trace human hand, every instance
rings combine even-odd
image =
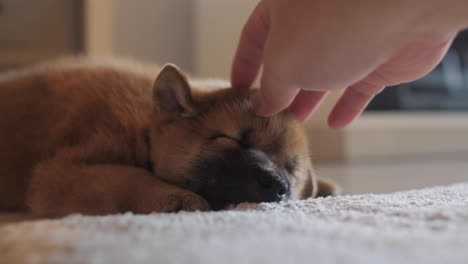
[[[257,113],[261,115],[272,115],[290,106],[291,111],[301,120],[305,120],[330,90],[346,88],[329,116],[329,126],[335,129],[343,128],[361,113],[373,97],[386,87],[419,79],[431,71],[442,59],[458,31],[464,27],[465,21],[459,19],[457,5],[451,5],[450,10],[436,0],[416,1],[398,0],[385,2],[372,0],[262,0],[251,15],[242,32],[237,52],[234,60],[231,79],[233,87],[249,87],[255,79],[263,62],[263,70],[260,89],[256,99]],[[445,8],[447,12],[438,12]],[[442,15],[447,13],[453,16]]]

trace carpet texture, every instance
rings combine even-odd
[[[280,204],[240,205],[232,210],[223,212],[138,215],[128,214],[94,217],[75,215],[57,220],[44,220],[12,224],[0,227],[0,263],[75,263],[79,264],[126,263],[279,263],[468,263],[468,182],[454,185],[389,194],[345,196],[297,201]]]

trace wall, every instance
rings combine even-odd
[[[71,0],[43,0],[39,1],[19,0],[0,0],[0,68],[12,67],[32,63],[66,54],[77,52],[80,47],[80,40],[78,32],[80,25],[79,21],[81,5],[79,1]]]
[[[114,43],[113,51],[115,54],[128,56],[141,60],[160,63],[170,62],[175,63],[188,71],[193,71],[192,49],[191,49],[193,36],[192,35],[192,5],[194,1],[188,0],[140,0],[136,1],[122,0],[114,0],[114,27],[113,37]]]

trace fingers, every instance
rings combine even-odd
[[[264,78],[265,74],[261,78],[261,87],[256,94],[254,104],[256,109],[256,113],[261,116],[270,116],[275,114],[283,110],[289,106],[293,101],[299,93],[300,89],[286,86],[281,80],[277,79],[267,78],[269,79]]]
[[[377,94],[384,89],[384,86],[380,85],[371,84],[364,81],[360,82],[347,88],[334,107],[328,119],[328,123],[331,128],[336,129],[340,129],[344,127],[350,123],[359,115],[360,115],[369,103],[374,97]]]
[[[270,28],[268,1],[261,1],[252,13],[243,29],[232,67],[231,78],[232,87],[249,88],[257,76],[263,60],[265,46],[268,36]],[[280,82],[277,78],[273,78],[267,72],[268,80],[262,80],[262,89],[257,95],[255,102],[258,115],[272,115],[286,108],[296,99],[291,107],[292,112],[295,113],[299,120],[305,120],[309,115],[318,105],[325,94],[322,92],[301,92],[299,97],[296,97],[300,89],[291,89]]]
[[[382,91],[385,86],[394,85],[404,82],[413,81],[422,77],[431,71],[441,60],[447,51],[455,35],[451,34],[446,38],[449,38],[441,43],[423,42],[418,41],[408,44],[399,50],[377,69],[366,77],[364,80],[348,88],[337,103],[329,117],[328,123],[331,128],[336,129],[340,129],[344,127],[354,120],[365,108],[375,95]]]
[[[326,92],[310,91],[301,90],[292,103],[290,107],[290,111],[296,116],[299,121],[305,121],[309,116],[320,104],[327,93]]]
[[[265,1],[261,1],[250,16],[242,31],[240,39],[232,67],[231,78],[232,87],[242,87],[247,88],[251,86],[258,74],[263,58],[263,52],[269,29],[269,11]]]

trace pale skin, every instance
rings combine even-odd
[[[306,120],[318,106],[330,90],[346,89],[329,115],[328,124],[332,129],[341,129],[353,121],[365,108],[375,95],[382,91],[385,87],[416,80],[429,73],[443,58],[457,33],[468,26],[468,17],[463,10],[468,10],[468,1],[456,0],[402,0],[388,1],[366,0],[262,0],[252,13],[242,32],[233,64],[231,80],[233,87],[247,88],[251,86],[263,64],[260,88],[256,101],[256,108],[259,115],[269,116],[289,107],[300,120]]]

